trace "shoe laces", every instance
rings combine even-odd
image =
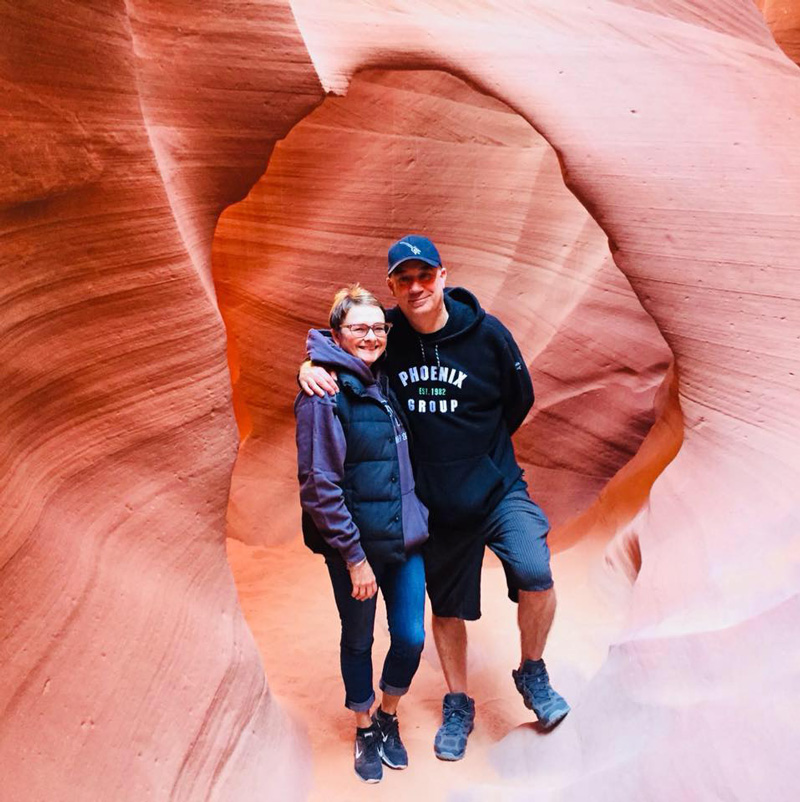
[[[376,756],[378,753],[379,739],[377,730],[373,729],[360,735],[364,748],[364,754],[374,752]]]
[[[543,703],[549,701],[551,688],[550,689],[549,678],[545,669],[535,674],[526,676],[528,688],[536,701]]]
[[[454,735],[460,732],[469,716],[469,709],[461,707],[450,707],[445,710],[444,714],[443,729],[445,734]]]
[[[392,738],[399,735],[399,722],[396,716],[382,718],[378,719],[376,718],[381,734],[388,738]]]

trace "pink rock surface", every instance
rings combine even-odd
[[[224,519],[237,440],[231,406],[225,335],[210,281],[210,243],[218,210],[238,199],[263,170],[272,142],[323,95],[289,10],[281,3],[244,7],[231,18],[225,4],[151,3],[31,3],[2,8],[3,163],[0,196],[3,265],[0,364],[2,395],[0,523],[0,762],[3,767],[2,799],[12,802],[176,799],[302,798],[304,791],[305,742],[270,694],[250,631],[242,618],[224,549]],[[255,46],[280,53],[277,63],[249,57]]]
[[[31,3],[3,10],[4,179],[0,196],[4,241],[2,454],[2,664],[0,749],[8,799],[246,799],[301,797],[308,785],[303,743],[266,689],[254,644],[238,609],[223,547],[224,519],[236,445],[222,327],[209,268],[214,220],[261,175],[271,148],[330,91],[345,94],[359,69],[438,69],[457,75],[517,111],[556,149],[568,185],[609,237],[614,259],[676,356],[677,395],[661,392],[662,415],[636,460],[607,485],[596,505],[565,523],[565,546],[554,562],[562,605],[547,657],[575,711],[555,733],[542,738],[527,725],[506,673],[515,656],[513,613],[503,601],[496,566],[487,570],[487,617],[473,637],[471,658],[482,722],[469,763],[445,768],[429,760],[440,680],[432,663],[424,666],[411,732],[420,770],[398,781],[431,798],[556,800],[795,799],[798,732],[798,502],[800,159],[800,77],[750,0],[483,3],[350,0],[197,4],[130,1],[123,5]],[[308,572],[293,591],[319,589],[318,567],[295,543],[272,559],[236,542],[229,546],[242,600],[279,695],[302,714],[319,700],[304,686],[285,684],[319,636],[315,628],[289,652],[286,633],[263,603],[273,588],[292,590],[292,553]],[[451,258],[491,307],[524,333],[531,360],[564,351],[567,343],[535,341],[536,279],[520,260],[533,231],[523,227],[493,247],[492,274],[484,277],[468,246]],[[570,486],[563,517],[585,505],[613,468],[591,435],[641,438],[644,429],[604,410],[564,444],[573,474],[588,454],[606,472]],[[276,277],[276,321],[295,333],[319,312],[323,262],[318,258],[307,273]],[[437,222],[435,197],[410,218],[394,219],[358,253],[371,258],[395,232]],[[583,298],[612,309],[616,285],[598,270]],[[516,143],[514,186],[530,189],[539,174]],[[538,423],[557,438],[557,418],[575,416],[570,386],[565,407],[547,406]],[[587,376],[577,363],[552,369],[550,393]],[[232,358],[243,400],[250,375],[241,341]],[[231,526],[251,527],[247,495],[233,499]],[[243,428],[253,435],[274,414],[262,401]],[[293,459],[287,434],[272,451],[276,474]],[[314,775],[323,794],[331,756],[317,751]],[[642,510],[637,503],[677,447],[682,421],[684,445],[655,482]],[[654,389],[653,381],[611,388],[606,398],[632,402],[625,386]],[[334,212],[363,207],[356,186]],[[554,334],[584,333],[568,313]],[[222,303],[244,289],[220,277]],[[263,318],[253,314],[237,331],[257,334]],[[331,225],[309,219],[310,244]],[[291,289],[300,317],[277,304]],[[352,236],[352,214],[332,233]],[[502,151],[493,180],[509,176]],[[544,466],[531,433],[530,463]],[[378,268],[357,259],[352,275]],[[281,362],[273,386],[287,380]],[[334,689],[335,665],[323,685]],[[277,512],[276,531],[291,513]]]
[[[653,420],[653,399],[672,355],[613,262],[602,230],[565,187],[554,151],[528,124],[508,108],[441,72],[364,73],[353,80],[346,97],[327,100],[277,145],[268,170],[245,201],[228,208],[219,221],[214,246],[214,272],[221,309],[236,358],[235,383],[243,441],[235,471],[229,513],[229,535],[253,544],[290,540],[299,530],[299,505],[285,502],[297,495],[292,403],[298,389],[294,380],[309,326],[325,325],[334,288],[357,279],[392,304],[385,282],[385,253],[392,240],[409,231],[425,231],[438,243],[450,272],[450,283],[469,287],[514,330],[533,374],[538,399],[534,413],[515,439],[518,455],[556,525],[586,508],[609,479],[632,457]]]

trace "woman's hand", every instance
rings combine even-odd
[[[373,597],[377,591],[377,584],[375,576],[367,560],[363,560],[362,562],[353,566],[347,566],[350,576],[353,589],[351,594],[353,598],[360,601],[364,601]]]
[[[311,361],[307,360],[301,364],[298,376],[298,382],[303,392],[310,396],[315,394],[320,397],[324,397],[326,393],[334,396],[338,391],[337,376],[336,372],[330,372],[326,369],[320,366],[315,366]]]

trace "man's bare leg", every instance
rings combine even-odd
[[[447,685],[450,692],[443,699],[443,720],[434,740],[434,752],[438,759],[450,761],[459,760],[464,757],[468,737],[473,728],[475,713],[475,703],[467,694],[467,639],[465,622],[461,619],[432,616],[432,625],[434,638]]]
[[[554,587],[544,591],[519,591],[518,616],[518,622],[520,631],[521,651],[520,668],[526,660],[538,660],[542,658],[548,635],[553,621],[556,608],[556,597]]]
[[[457,618],[444,618],[433,615],[432,620],[432,627],[435,643],[442,667],[446,683],[450,692],[467,692],[467,639],[465,622]]]
[[[556,598],[553,588],[546,591],[531,592],[520,591],[518,615],[521,641],[521,660],[519,670],[512,672],[517,688],[522,695],[527,707],[535,712],[541,726],[545,729],[550,729],[559,723],[568,713],[570,708],[565,699],[552,688],[542,656],[556,608]]]

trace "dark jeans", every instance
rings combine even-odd
[[[384,598],[390,634],[390,647],[385,659],[380,684],[381,691],[398,696],[406,693],[418,668],[424,641],[425,576],[423,559],[419,552],[415,552],[403,563],[372,566],[379,589]],[[374,702],[372,656],[373,634],[377,595],[366,601],[359,601],[351,597],[352,585],[345,562],[338,557],[326,560],[342,625],[340,660],[346,695],[345,707],[356,712],[367,712]]]

